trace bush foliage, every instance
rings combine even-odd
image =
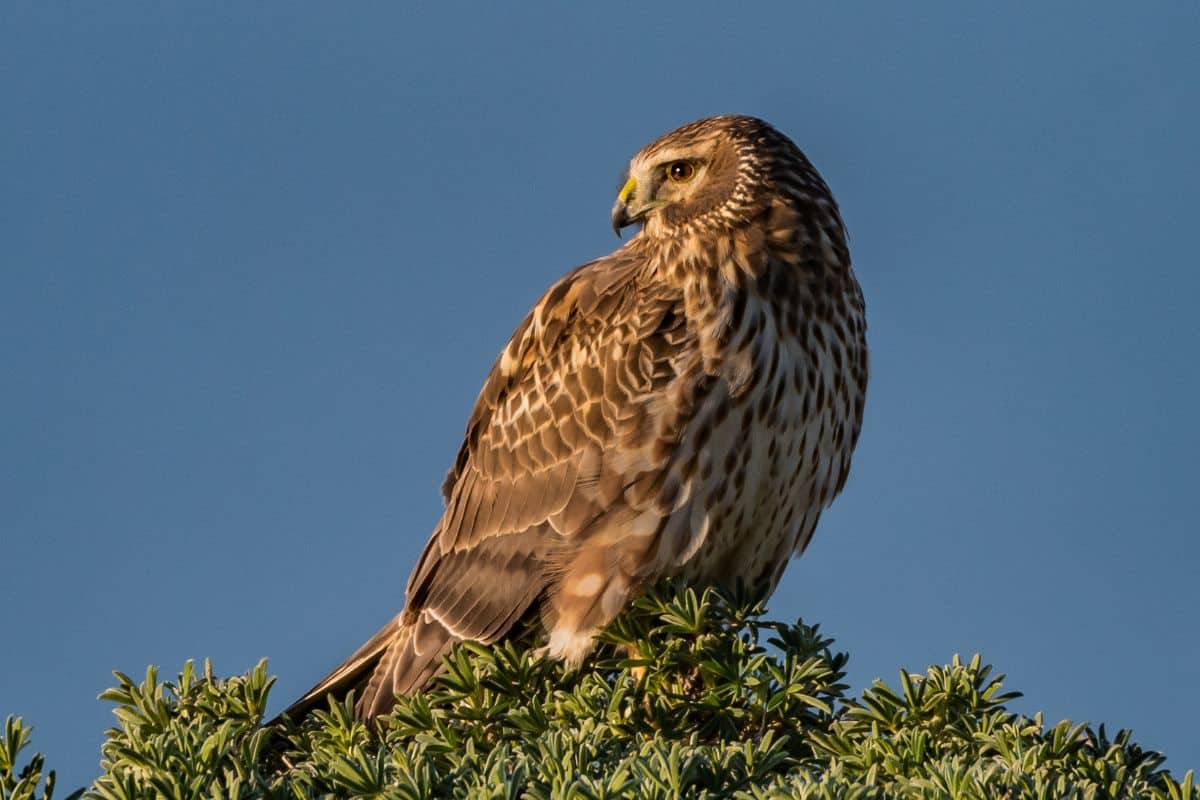
[[[116,723],[102,748],[102,776],[82,795],[99,800],[142,798],[302,798],[360,796],[387,798],[747,798],[1148,798],[1200,800],[1190,771],[1180,783],[1162,768],[1163,756],[1136,746],[1128,735],[1062,722],[1054,726],[1007,711],[1000,678],[977,657],[913,674],[901,670],[898,689],[878,681],[856,698],[846,696],[845,658],[815,626],[764,621],[761,606],[717,594],[665,589],[641,600],[608,630],[598,654],[575,672],[536,658],[530,637],[490,647],[464,643],[448,659],[446,672],[431,691],[402,700],[376,730],[352,719],[350,699],[297,723],[262,724],[271,685],[264,662],[245,675],[223,679],[188,663],[175,681],[162,682],[152,667],[141,683],[118,673],[119,685],[101,695],[115,704]],[[9,717],[0,749],[0,800],[50,800],[54,783],[39,754],[18,770],[18,754],[27,743],[29,728]]]

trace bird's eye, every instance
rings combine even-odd
[[[691,179],[695,173],[695,167],[691,162],[685,161],[676,161],[669,164],[666,169],[667,177],[674,182],[685,182]]]

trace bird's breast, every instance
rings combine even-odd
[[[790,555],[805,548],[821,511],[832,501],[845,479],[861,420],[863,386],[852,373],[865,346],[852,304],[828,304],[828,316],[805,315],[768,297],[749,296],[732,317],[735,323],[722,333],[725,344],[713,386],[681,437],[681,445],[695,452],[696,469],[687,488],[688,501],[664,526],[663,552],[674,555],[673,569],[689,580],[731,585],[739,581],[771,591]]]

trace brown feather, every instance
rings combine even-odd
[[[447,507],[408,580],[405,611],[288,710],[301,712],[353,687],[360,693],[356,712],[367,719],[389,710],[394,695],[419,690],[437,673],[443,656],[462,638],[497,642],[522,620],[540,617],[549,630],[548,655],[576,662],[590,649],[593,637],[647,581],[674,574],[696,583],[747,581],[769,594],[790,554],[806,547],[819,515],[844,483],[860,429],[867,375],[864,309],[836,204],[817,172],[792,142],[759,119],[718,116],[686,125],[645,146],[629,164],[638,184],[628,203],[651,202],[640,233],[618,251],[571,271],[550,287],[516,329],[483,383],[442,490]],[[696,166],[694,182],[675,185],[665,168],[679,158]]]

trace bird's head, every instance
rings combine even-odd
[[[790,182],[808,183],[816,174],[795,145],[767,123],[754,117],[728,115],[703,119],[678,128],[647,145],[630,160],[622,187],[612,209],[611,220],[615,232],[639,222],[650,236],[667,236],[700,228],[708,229],[733,227],[754,217],[782,189],[786,191]]]

